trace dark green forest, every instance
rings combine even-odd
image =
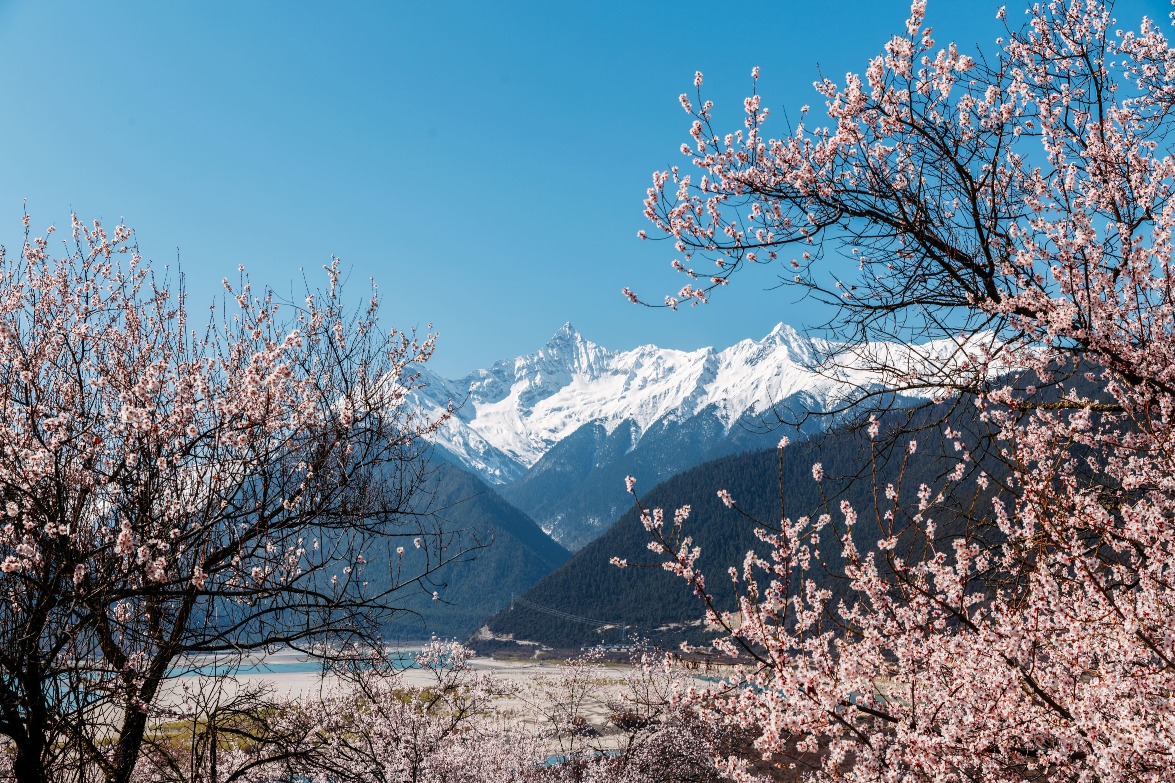
[[[882,433],[873,441],[860,423],[838,428],[789,447],[725,457],[680,474],[652,488],[636,487],[643,506],[665,508],[668,528],[674,509],[688,503],[692,510],[684,531],[703,552],[698,563],[722,609],[734,609],[736,597],[724,572],[729,565],[740,565],[747,550],[763,546],[754,536],[755,520],[767,526],[776,525],[783,514],[793,517],[829,512],[839,526],[841,500],[849,500],[858,511],[857,539],[870,547],[881,537],[873,500],[875,486],[885,508],[884,485],[900,482],[902,503],[909,507],[921,483],[937,487],[963,455],[944,434],[944,416],[955,430],[965,429],[967,443],[977,442],[979,423],[966,407],[936,406],[890,412],[882,420]],[[651,537],[641,524],[637,508],[632,508],[609,530],[487,622],[492,632],[559,648],[619,643],[626,635],[665,645],[702,640],[707,636],[699,621],[704,607],[682,580],[658,567],[659,559],[646,548]],[[962,508],[976,506],[972,482],[971,490],[933,510],[943,537],[960,530]],[[829,568],[818,576],[836,595],[845,592],[838,547],[826,538],[822,551]],[[725,488],[736,501],[737,510],[726,508],[716,493]],[[812,477],[812,465],[821,462],[826,476],[819,485]],[[628,560],[630,567],[621,569],[609,563],[613,556]],[[921,546],[913,537],[905,537],[899,549]],[[918,439],[917,453],[908,456],[908,440]],[[995,460],[987,459],[984,468],[999,473]]]
[[[487,615],[507,605],[512,595],[525,590],[543,575],[565,562],[570,553],[551,539],[525,514],[517,510],[470,473],[441,461],[436,464],[422,494],[424,501],[423,511],[438,530],[444,530],[444,550],[448,557],[467,552],[432,576],[407,585],[395,593],[391,602],[400,609],[384,628],[388,639],[419,640],[434,634],[443,637],[463,637],[473,632]],[[376,590],[423,570],[425,553],[435,554],[436,546],[417,549],[410,538],[381,541],[381,548],[371,553],[366,571]],[[396,546],[404,546],[403,566],[397,571]]]

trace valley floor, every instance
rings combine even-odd
[[[547,751],[555,757],[572,748],[606,751],[621,746],[628,735],[610,721],[626,691],[627,679],[635,668],[628,664],[601,664],[592,671],[590,689],[577,708],[577,713],[584,719],[575,739],[557,735],[548,729],[550,724],[544,716],[560,706],[542,699],[543,690],[528,686],[557,680],[565,664],[561,661],[500,660],[486,657],[470,659],[469,667],[476,674],[489,674],[512,695],[498,697],[494,703],[495,717],[548,738]],[[331,675],[323,676],[296,653],[279,653],[267,657],[264,662],[244,667],[227,682],[223,697],[229,699],[239,690],[267,686],[275,696],[312,698],[330,693],[341,684]],[[172,680],[171,691],[163,702],[176,703],[208,681],[204,677],[193,675]],[[409,668],[400,673],[400,685],[411,688],[425,688],[436,682],[428,669]],[[693,683],[702,688],[713,684],[714,679],[698,676]]]

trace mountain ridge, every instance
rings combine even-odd
[[[786,421],[803,422],[810,411],[830,411],[859,391],[893,387],[893,381],[874,369],[869,357],[883,356],[889,366],[918,366],[928,355],[960,350],[958,345],[879,343],[858,347],[824,363],[845,346],[805,336],[781,322],[761,339],[745,339],[725,348],[706,347],[688,351],[645,345],[617,352],[587,340],[568,321],[536,351],[474,371],[458,379],[446,379],[425,370],[412,396],[427,411],[439,411],[454,403],[455,415],[436,434],[436,444],[456,462],[494,486],[557,540],[575,550],[595,537],[628,506],[614,475],[618,470],[664,478],[711,458],[774,445],[782,434],[794,437],[818,431],[824,424],[809,421],[802,429],[795,425],[768,432]]]
[[[644,344],[627,351],[613,351],[588,340],[567,321],[536,351],[511,359],[504,359],[455,379],[444,378],[426,369],[422,376],[424,387],[415,391],[417,401],[429,407],[444,408],[451,399],[456,407],[457,426],[445,429],[455,433],[464,425],[480,436],[469,440],[484,442],[485,453],[513,460],[515,467],[497,472],[467,457],[468,449],[459,445],[460,436],[442,433],[438,442],[459,456],[464,464],[493,483],[509,483],[540,459],[554,444],[588,422],[599,421],[610,431],[629,419],[643,432],[666,415],[690,416],[716,403],[728,428],[745,412],[761,410],[798,392],[807,391],[819,398],[834,397],[847,385],[874,380],[864,371],[816,366],[834,344],[804,336],[782,322],[760,340],[745,339],[723,349],[705,347],[689,351]]]

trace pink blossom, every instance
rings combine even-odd
[[[876,51],[861,53],[861,72],[814,83],[828,117],[811,123],[808,106],[773,132],[756,84],[734,128],[690,125],[684,165],[656,173],[643,207],[652,227],[671,239],[684,268],[712,259],[726,280],[758,259],[804,254],[778,282],[840,306],[832,331],[857,341],[831,349],[831,365],[875,372],[886,388],[864,384],[863,396],[923,394],[952,408],[947,462],[913,465],[918,441],[870,446],[876,463],[861,472],[859,491],[873,501],[866,526],[846,503],[839,525],[824,506],[766,522],[755,531],[761,545],[724,569],[738,593],[739,621],[725,624],[717,647],[728,655],[753,650],[758,663],[736,675],[729,691],[691,701],[713,726],[737,718],[770,764],[785,765],[808,752],[811,778],[830,781],[1040,778],[1126,783],[1175,779],[1168,732],[1175,593],[1167,576],[1175,566],[1175,400],[1171,394],[1175,314],[1170,238],[1175,231],[1175,52],[1163,27],[1147,18],[1117,29],[1109,3],[1037,3],[986,52],[935,43],[923,0],[913,1],[906,23]],[[652,529],[666,567],[704,600],[701,617],[718,618],[686,533]],[[735,779],[750,780],[751,765],[730,758],[722,770]],[[690,302],[715,294],[720,284],[691,281]],[[940,503],[950,510],[951,524],[928,516]],[[881,427],[874,417],[864,430],[875,441]],[[665,305],[687,301],[684,288]]]
[[[54,693],[26,690],[11,699],[14,710],[52,715],[56,703],[86,704],[92,715],[72,723],[67,740],[53,720],[32,731],[39,747],[72,747],[68,760],[16,759],[45,779],[103,777],[117,746],[128,775],[142,749],[141,740],[120,732],[146,714],[151,722],[169,719],[157,696],[182,690],[168,682],[176,661],[207,650],[211,638],[220,649],[263,647],[293,632],[313,647],[359,611],[379,610],[360,581],[339,585],[332,572],[352,558],[356,535],[411,535],[408,518],[389,511],[388,492],[371,477],[390,475],[446,418],[423,415],[404,399],[419,383],[415,365],[431,356],[435,339],[378,326],[378,299],[357,306],[343,303],[337,263],[329,267],[330,291],[308,292],[304,304],[253,286],[242,270],[238,282],[223,281],[224,298],[192,319],[178,278],[146,263],[129,228],[84,222],[73,215],[68,239],[58,246],[29,232],[13,254],[0,254],[0,363],[8,368],[8,384],[0,384],[0,475],[4,517],[0,524],[0,581],[5,600],[15,606],[62,607],[40,618],[27,611],[10,612],[0,624],[0,643],[21,639],[46,652],[37,665]],[[315,617],[297,630],[273,608],[297,605]],[[213,631],[206,610],[187,608],[221,606],[235,620]],[[74,621],[83,603],[108,629]],[[421,574],[406,568],[393,578],[408,585]],[[317,531],[330,532],[330,546],[320,548]],[[316,532],[310,556],[302,541],[311,530]],[[0,677],[12,677],[11,665],[0,662]],[[164,682],[143,679],[151,671],[163,673]],[[77,678],[78,661],[86,661],[86,677]]]

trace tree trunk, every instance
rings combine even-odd
[[[13,760],[12,771],[16,783],[48,783],[49,777],[43,765],[44,743],[38,739],[33,739],[17,746],[16,754]]]

